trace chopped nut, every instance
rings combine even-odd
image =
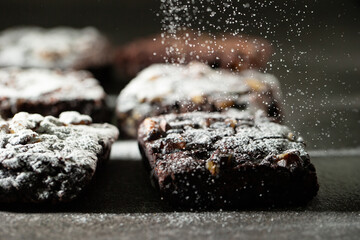
[[[141,98],[140,100],[139,98],[139,103],[145,103],[147,99],[148,98]]]
[[[156,122],[150,118],[146,118],[143,123],[147,131],[149,131],[155,128],[156,124]]]
[[[227,119],[226,118],[225,123],[234,129],[235,129],[235,128],[237,125],[237,120],[235,119]]]
[[[15,133],[10,131],[12,131],[9,127],[8,123],[6,122],[0,122],[0,132],[11,133]]]
[[[161,120],[160,123],[160,129],[164,132],[166,132],[171,129],[171,127],[165,120]]]
[[[154,97],[153,100],[152,98],[150,102],[153,103],[159,103],[163,101],[163,97],[162,97],[158,96],[160,97]]]
[[[234,106],[234,104],[235,104],[233,100],[223,100],[219,101],[216,101],[215,103],[215,107],[220,110],[228,108]]]
[[[287,136],[287,137],[290,141],[294,141],[295,139],[295,137],[293,133],[291,132],[289,132]]]
[[[157,123],[149,118],[146,118],[143,123],[144,126],[146,130],[145,131],[147,134],[147,139],[149,140],[153,140],[158,139],[161,135],[160,131],[156,128]]]
[[[248,79],[245,81],[248,86],[254,91],[259,92],[266,90],[266,88],[265,84],[260,81],[256,79],[250,78],[252,79]]]
[[[282,153],[284,154],[280,154],[275,157],[280,160],[285,159],[288,157],[289,153]]]
[[[65,53],[65,52],[63,53],[51,51],[43,51],[39,53],[40,57],[45,58],[43,59],[48,59],[56,61],[57,60],[61,58],[62,58],[62,57]]]
[[[196,104],[201,104],[205,102],[205,97],[201,95],[196,95],[198,96],[194,96],[191,98],[192,102],[194,102]]]
[[[148,81],[153,81],[159,78],[161,76],[159,75],[154,75],[148,79],[150,80]]]
[[[209,127],[211,124],[211,122],[209,118],[206,118],[206,119],[202,121],[202,125],[206,126],[204,127]]]
[[[206,168],[210,171],[211,175],[215,176],[219,174],[219,172],[220,168],[219,168],[218,164],[217,164],[210,160],[211,161],[207,161],[206,164]]]
[[[181,141],[181,142],[176,143],[174,147],[177,149],[185,149],[186,147],[186,142],[185,141]]]
[[[284,153],[283,153],[276,156],[276,160],[275,160],[279,166],[284,166],[284,167],[291,164],[295,164],[300,162],[300,153],[297,151],[289,151]]]
[[[138,120],[143,117],[142,115],[136,112],[134,112],[132,113],[132,117],[134,120]]]

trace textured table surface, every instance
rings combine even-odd
[[[282,209],[241,209],[237,211],[197,212],[177,212],[159,198],[158,194],[151,186],[147,175],[138,156],[136,142],[117,142],[114,147],[112,158],[106,166],[100,171],[91,187],[77,201],[70,204],[59,206],[1,206],[0,219],[0,239],[67,239],[71,238],[78,239],[177,239],[207,239],[232,238],[259,239],[266,236],[275,239],[301,239],[305,238],[324,239],[357,239],[360,235],[360,156],[356,156],[356,150],[349,154],[338,152],[325,153],[320,151],[314,151],[312,160],[317,169],[320,187],[319,195],[305,207],[301,207]],[[338,156],[344,154],[353,156]]]

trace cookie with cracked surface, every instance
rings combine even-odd
[[[0,121],[0,202],[26,202],[39,203],[48,202],[53,203],[70,201],[77,197],[90,182],[98,166],[108,159],[112,144],[117,138],[119,133],[116,127],[108,124],[92,124],[90,117],[76,112],[64,112],[57,118],[50,116],[44,117],[38,114],[31,114],[22,112],[15,115],[10,121]]]
[[[181,114],[170,114],[145,119],[139,128],[138,137],[139,146],[145,163],[151,174],[152,181],[159,190],[163,198],[178,206],[188,208],[241,208],[245,206],[254,205],[270,206],[274,205],[303,204],[309,201],[317,194],[318,188],[316,172],[305,149],[305,145],[302,139],[296,136],[285,126],[272,122],[259,111],[255,114],[246,111],[235,114],[197,112]]]
[[[75,71],[69,70],[65,71],[45,69],[32,69],[4,68],[0,70],[0,115],[4,118],[11,118],[16,113],[21,112],[38,113],[45,116],[49,115],[58,117],[61,112],[66,111],[77,111],[92,117],[95,122],[105,122],[111,117],[105,101],[106,95],[103,89],[95,78],[88,71]]]
[[[235,74],[225,70],[215,70],[202,63],[194,62],[185,66],[180,65],[162,64],[153,65],[144,70],[123,89],[118,97],[116,110],[117,112],[118,123],[122,133],[126,134],[129,138],[136,138],[136,131],[140,123],[147,117],[170,113],[180,113],[196,111],[222,112],[232,110],[232,111],[249,109],[253,111],[260,109],[264,110],[271,118],[281,121],[282,117],[281,104],[281,93],[278,81],[273,75],[250,70]]]

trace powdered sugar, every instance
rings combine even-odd
[[[136,107],[141,102],[149,103],[158,99],[164,99],[165,102],[170,102],[188,100],[194,97],[205,95],[216,92],[225,94],[230,92],[239,93],[245,93],[251,90],[249,86],[245,83],[247,79],[255,79],[274,88],[279,92],[279,84],[275,77],[271,75],[249,70],[236,75],[226,71],[218,70],[213,70],[205,64],[193,63],[187,66],[160,64],[155,64],[141,72],[121,93],[118,99],[118,111],[125,112]]]
[[[30,114],[22,112],[15,115],[13,119],[9,121],[0,123],[0,201],[53,201],[70,200],[75,197],[78,193],[91,179],[95,171],[98,162],[107,157],[112,144],[118,136],[118,130],[114,126],[107,124],[93,124],[82,122],[72,125],[57,118],[51,116],[43,117],[38,114]],[[67,118],[88,119],[87,117],[82,116],[75,112],[65,113]],[[26,196],[26,189],[31,189],[31,193]],[[6,188],[6,193],[1,190]]]
[[[105,97],[105,92],[96,79],[92,78],[89,73],[82,71],[72,71],[66,72],[44,69],[27,69],[5,68],[0,70],[0,97],[11,100],[16,101],[19,99],[24,99],[36,101],[64,100],[72,99],[91,99],[98,100]]]
[[[50,29],[45,29],[37,27],[25,27],[21,28],[15,28],[4,31],[0,34],[0,66],[38,67],[43,68],[79,68],[83,61],[89,62],[93,64],[99,61],[103,61],[105,50],[107,43],[104,38],[96,29],[90,27],[82,29],[74,29],[65,27],[61,27]]]

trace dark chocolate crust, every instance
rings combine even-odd
[[[225,70],[215,70],[202,63],[193,62],[185,66],[179,66],[167,64],[156,64],[151,66],[144,70],[123,89],[118,98],[116,112],[118,121],[118,125],[122,133],[122,137],[136,138],[136,132],[140,123],[147,117],[170,113],[181,113],[197,111],[218,112],[251,110],[254,111],[260,109],[266,112],[267,116],[278,122],[282,121],[283,117],[281,102],[281,91],[277,79],[270,74],[266,74],[250,70],[244,71],[238,74],[234,74]]]
[[[29,114],[23,112],[15,115],[11,121],[0,121],[0,202],[12,203],[17,202],[48,203],[69,202],[78,196],[84,188],[88,186],[94,175],[96,168],[109,158],[112,143],[118,138],[118,130],[114,126],[107,124],[92,124],[89,116],[81,115],[76,112],[68,112],[62,113],[59,119],[50,116],[44,117],[38,114]]]
[[[64,111],[77,111],[83,114],[91,116],[94,122],[108,122],[111,118],[111,113],[106,103],[104,91],[88,71],[68,71],[37,69],[28,69],[4,68],[0,70],[0,87],[8,89],[8,91],[0,92],[0,115],[5,119],[11,118],[18,112],[38,113],[45,116],[51,115],[57,117]],[[48,91],[40,92],[36,94],[37,89],[33,89],[35,84],[40,88],[44,85],[51,85],[54,77],[58,80],[59,86],[53,88]],[[32,95],[25,95],[21,94],[22,91],[27,92],[29,88],[33,90]],[[31,79],[27,85],[25,78],[27,77],[38,80],[34,83]],[[19,91],[19,94],[9,94],[9,91]],[[93,96],[85,92],[95,92]],[[93,83],[89,84],[90,80]],[[63,80],[63,86],[61,83]]]
[[[115,64],[120,77],[127,80],[135,77],[138,72],[154,63],[181,63],[186,64],[195,60],[205,63],[214,68],[221,68],[230,69],[234,71],[241,71],[247,69],[264,67],[271,55],[272,49],[269,43],[263,39],[244,36],[234,36],[230,34],[216,37],[205,35],[200,35],[194,32],[186,31],[173,36],[164,34],[159,34],[145,38],[135,40],[132,42],[119,48],[116,52],[115,57]]]
[[[111,118],[111,113],[109,109],[106,104],[105,99],[101,99],[97,101],[91,100],[77,99],[69,101],[63,101],[43,102],[41,100],[35,101],[18,101],[14,104],[10,104],[5,100],[0,100],[0,115],[5,119],[12,118],[16,113],[23,112],[34,113],[38,113],[45,116],[53,116],[58,117],[62,112],[67,111],[76,111],[81,113],[87,115],[91,116],[94,122],[109,122]]]
[[[216,113],[208,113],[198,112],[182,114],[172,114],[149,118],[144,121],[139,128],[138,139],[140,149],[147,167],[150,171],[152,180],[159,190],[163,198],[169,201],[176,206],[187,208],[240,208],[251,205],[262,206],[279,206],[306,203],[316,195],[319,188],[315,168],[310,162],[309,156],[304,149],[305,145],[301,138],[297,137],[285,126],[272,122],[267,118],[258,113],[254,115],[246,111],[235,115]]]

